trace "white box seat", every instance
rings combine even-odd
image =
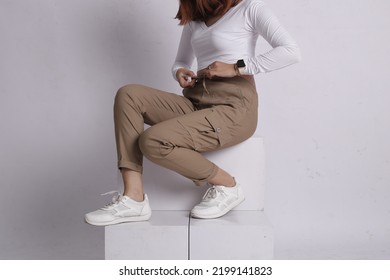
[[[195,219],[191,219],[189,237],[189,259],[198,260],[241,260],[254,259],[256,260],[273,258],[273,228],[263,211],[231,211],[226,215],[218,219],[213,220]]]
[[[112,259],[145,260],[160,259],[171,259],[184,260],[188,259],[188,226],[189,222],[188,211],[153,211],[151,219],[149,221],[119,224],[105,227],[105,259]]]
[[[226,215],[218,219],[207,220],[193,219],[189,217],[189,212],[201,199],[207,187],[197,187],[189,180],[171,171],[158,166],[145,159],[144,168],[144,181],[145,191],[148,195],[153,213],[150,221],[107,226],[105,230],[105,259],[271,259],[273,255],[273,234],[272,227],[264,212],[264,173],[265,158],[262,138],[254,136],[244,142],[223,150],[204,154],[206,157],[233,175],[242,186],[245,194],[245,201]],[[230,249],[224,248],[224,244],[230,244]]]

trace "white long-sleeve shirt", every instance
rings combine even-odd
[[[252,75],[260,73],[265,73],[288,66],[300,60],[300,54],[298,46],[294,40],[280,23],[276,17],[262,0],[244,0],[233,7],[214,24],[208,27],[204,22],[198,22],[192,21],[184,25],[176,59],[171,71],[176,80],[176,71],[180,68],[185,68],[190,69],[196,57],[199,70],[205,68],[213,62],[218,61],[234,64],[240,59],[243,59],[246,65],[243,73]],[[258,36],[262,36],[272,47],[270,51],[256,56],[255,51]]]

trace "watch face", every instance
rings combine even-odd
[[[237,67],[240,68],[244,68],[246,66],[244,60],[240,59],[242,60],[238,60],[237,63]]]

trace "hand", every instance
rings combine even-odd
[[[194,84],[195,86],[197,76],[190,70],[185,68],[181,68],[177,70],[176,75],[178,81],[181,87],[184,88],[194,87]]]
[[[229,64],[218,61],[215,61],[206,68],[199,71],[198,70],[197,76],[200,77],[206,77],[210,79],[217,77],[224,78],[235,77],[237,74],[234,65],[236,64]]]

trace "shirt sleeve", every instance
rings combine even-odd
[[[246,65],[245,70],[246,74],[252,74],[265,73],[285,67],[298,62],[302,59],[298,45],[267,6],[261,1],[253,1],[253,5],[248,10],[248,17],[249,23],[253,29],[267,41],[271,45],[272,49],[269,51],[252,58],[245,59],[244,61]]]
[[[195,57],[193,49],[191,43],[191,30],[190,25],[188,22],[183,28],[177,54],[175,61],[172,67],[172,74],[174,79],[177,80],[176,75],[177,70],[181,68],[183,68],[190,69],[194,61]]]

